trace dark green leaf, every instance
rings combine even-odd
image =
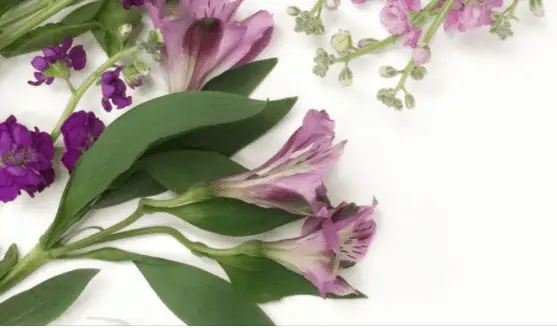
[[[128,180],[120,184],[116,185],[114,189],[109,189],[103,193],[100,199],[95,203],[94,208],[103,208],[116,205],[138,198],[151,196],[166,192],[167,188],[164,187],[154,179],[147,173],[143,171],[138,171],[131,176]]]
[[[21,326],[32,325],[36,326],[41,325],[45,325],[56,319],[66,311],[74,302],[79,296],[90,281],[99,271],[98,269],[80,269],[65,273],[50,279],[34,287],[11,298],[0,304],[0,326],[16,325]]]
[[[263,311],[254,303],[240,293],[236,292],[230,283],[212,274],[186,264],[169,261],[167,265],[136,263],[138,268],[161,299],[174,314],[189,325],[220,325],[233,326],[256,325],[273,325],[273,323]]]
[[[242,255],[238,256],[224,257],[215,258],[224,269],[235,289],[241,292],[255,301],[260,303],[279,300],[284,297],[296,295],[312,295],[319,296],[318,289],[302,276],[267,258],[258,258]],[[334,295],[327,295],[331,298],[366,298],[364,294],[360,293],[343,297],[339,297]]]
[[[234,199],[220,198],[216,198],[184,206],[164,209],[163,211],[178,217],[204,230],[228,236],[249,236],[266,232],[293,221],[300,219],[301,217],[280,210],[263,208]]]
[[[84,215],[84,210],[94,202],[111,184],[118,176],[127,171],[149,146],[195,129],[243,120],[258,114],[265,108],[265,102],[234,95],[216,92],[187,92],[172,94],[148,101],[127,112],[109,125],[95,144],[80,158],[65,189],[55,221],[43,237],[41,241],[44,246],[51,247],[64,232]]]
[[[67,25],[73,25],[80,24],[94,20],[97,15],[104,4],[105,0],[98,0],[93,2],[92,2],[79,7],[66,16],[61,22],[62,24]]]
[[[104,0],[103,5],[98,12],[95,18],[95,20],[100,27],[92,32],[97,40],[109,57],[111,57],[120,51],[125,47],[126,43],[121,41],[119,37],[119,29],[122,25],[131,24],[137,34],[142,16],[141,10],[138,8],[125,9],[119,1],[109,0]]]
[[[23,1],[24,0],[2,0],[0,3],[0,17],[9,10],[13,8]]]
[[[182,193],[188,190],[192,185],[205,182],[210,182],[217,179],[245,172],[245,168],[221,154],[216,152],[200,150],[180,150],[178,151],[157,153],[149,156],[141,161],[141,165],[155,180],[168,189],[178,193]]]
[[[7,58],[31,52],[37,51],[45,47],[60,44],[67,37],[75,37],[84,33],[85,32],[90,30],[96,26],[96,23],[92,22],[86,22],[86,23],[71,25],[65,25],[60,23],[52,24],[48,24],[38,27],[30,32],[21,37],[14,42],[4,48],[0,52],[1,55]]]
[[[19,257],[19,255],[17,247],[14,243],[8,249],[8,250],[1,261],[0,262],[0,280],[10,271],[17,262]]]
[[[275,58],[265,60],[255,61],[239,67],[231,69],[212,79],[206,83],[202,90],[222,91],[241,95],[248,96],[255,90],[274,68],[279,60]]]
[[[264,111],[257,115],[243,120],[232,123],[198,129],[177,138],[172,139],[150,150],[150,153],[179,149],[194,148],[212,150],[231,156],[252,142],[259,138],[274,126],[287,114],[297,101],[297,98],[287,98],[270,102],[265,107]]]

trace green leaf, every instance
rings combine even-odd
[[[302,276],[267,258],[259,258],[242,255],[237,256],[223,257],[214,257],[226,272],[234,288],[248,297],[259,303],[281,300],[284,297],[296,295],[312,295],[319,296],[318,289]],[[360,293],[341,297],[334,295],[328,295],[329,298],[342,298],[346,299],[361,298],[366,298],[365,294]]]
[[[94,20],[97,15],[102,7],[105,1],[103,0],[98,0],[93,2],[92,2],[79,7],[66,16],[65,18],[61,20],[61,23],[65,25],[73,25],[80,24]]]
[[[149,256],[137,253],[130,252],[123,250],[115,248],[109,247],[94,250],[80,255],[80,258],[92,259],[105,261],[118,262],[132,261],[144,264],[167,264],[168,260]]]
[[[7,300],[0,304],[0,326],[6,326],[11,325],[24,326],[31,325],[35,326],[48,324],[64,313],[74,302],[79,296],[90,281],[99,271],[98,269],[80,269],[65,273],[45,281],[38,285]]]
[[[122,25],[131,24],[134,29],[135,33],[139,32],[142,15],[142,11],[138,8],[124,9],[120,1],[108,0],[104,0],[102,6],[96,15],[95,20],[98,24],[100,28],[94,29],[93,33],[98,42],[109,57],[111,57],[120,51],[126,46],[126,42],[122,42],[119,37],[119,29]]]
[[[255,61],[239,67],[231,69],[212,79],[206,83],[202,90],[223,91],[248,96],[255,90],[274,68],[279,61],[275,58],[265,60]]]
[[[210,273],[186,264],[169,261],[167,265],[136,263],[136,265],[154,290],[170,310],[178,317],[189,325],[205,325],[214,326],[219,325],[234,326],[257,325],[273,325],[273,323],[265,313],[253,302],[235,290],[230,283]]]
[[[177,193],[182,193],[188,190],[192,185],[205,182],[210,182],[217,179],[246,172],[246,169],[226,156],[216,152],[190,149],[170,152],[164,152],[151,155],[142,160],[140,164],[154,179],[166,188]]]
[[[163,193],[167,191],[167,189],[154,179],[147,173],[143,171],[137,171],[130,178],[121,184],[116,185],[114,189],[109,189],[103,193],[99,200],[93,206],[97,209],[104,208],[116,205],[138,198],[151,196]]]
[[[0,53],[3,57],[7,58],[36,51],[40,50],[46,47],[61,44],[66,37],[75,37],[84,33],[85,32],[90,30],[96,26],[96,23],[92,22],[86,22],[86,23],[71,25],[65,25],[60,23],[48,24],[36,28],[1,50]]]
[[[17,247],[14,243],[8,249],[4,257],[0,262],[0,282],[4,276],[10,272],[10,271],[17,262],[19,257],[19,255]]]
[[[263,208],[234,199],[222,198],[213,198],[205,201],[184,206],[157,210],[176,216],[204,230],[228,236],[249,236],[266,232],[301,218],[301,216],[297,216],[277,209],[271,209]]]
[[[13,8],[23,1],[24,0],[2,0],[0,4],[0,17],[9,10]]]
[[[170,140],[150,150],[150,153],[173,150],[190,148],[194,148],[217,151],[223,154],[231,156],[252,142],[259,138],[273,127],[287,114],[297,101],[297,98],[287,98],[268,102],[264,110],[259,114],[241,121],[198,129],[179,137]]]
[[[85,214],[87,208],[96,201],[118,176],[127,171],[146,150],[150,146],[162,141],[199,128],[239,121],[258,114],[265,108],[265,102],[234,95],[216,92],[187,92],[173,94],[150,100],[128,111],[108,126],[92,147],[81,157],[72,174],[64,192],[59,209],[53,224],[41,239],[43,246],[48,247],[52,246],[65,231]]]

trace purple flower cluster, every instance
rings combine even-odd
[[[61,128],[62,133],[66,150],[61,159],[64,166],[70,171],[71,173],[81,155],[90,148],[104,130],[105,126],[104,123],[91,112],[80,111],[72,114],[64,123]]]
[[[48,47],[42,50],[44,56],[35,56],[31,62],[32,66],[37,70],[34,74],[36,81],[29,81],[29,85],[38,86],[45,83],[49,86],[53,82],[55,77],[64,78],[68,78],[70,73],[70,69],[73,69],[77,71],[81,70],[86,66],[87,60],[87,56],[82,45],[79,45],[72,47],[73,42],[73,38],[66,38],[62,44],[57,46]]]
[[[33,197],[38,192],[40,192],[53,183],[55,174],[52,166],[52,162],[54,154],[54,149],[52,140],[49,134],[37,130],[31,131],[24,126],[18,123],[14,116],[10,116],[6,121],[0,123],[0,201],[5,202],[13,201],[23,190]]]
[[[145,1],[146,0],[121,0],[121,2],[123,6],[125,9],[129,9],[134,6],[139,7],[144,5]]]
[[[494,8],[500,8],[503,4],[503,0],[480,0],[474,1],[456,0],[446,18],[444,24],[444,28],[447,30],[456,29],[462,32],[472,29],[490,25],[493,23],[492,14]],[[445,2],[442,0],[441,4]]]
[[[415,48],[422,33],[421,28],[417,28],[413,26],[410,20],[410,11],[418,12],[421,8],[421,0],[387,0],[385,5],[380,14],[380,20],[384,27],[393,35],[404,35],[404,45]]]
[[[132,103],[132,97],[126,95],[127,86],[125,82],[120,78],[120,75],[122,68],[118,66],[115,70],[109,71],[104,72],[101,77],[102,91],[103,98],[101,102],[104,109],[108,112],[112,111],[114,104],[118,109],[122,109],[131,105]]]

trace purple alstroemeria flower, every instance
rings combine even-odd
[[[274,207],[296,214],[306,215],[316,211],[321,207],[326,191],[323,184],[323,178],[325,171],[335,163],[343,151],[345,141],[333,146],[334,132],[334,123],[325,111],[310,110],[306,115],[302,126],[292,135],[284,146],[270,159],[260,167],[246,173],[213,182],[211,189],[215,196],[234,198],[263,207]]]
[[[70,69],[73,69],[77,71],[81,70],[86,66],[87,60],[87,55],[82,45],[79,45],[72,47],[73,42],[73,38],[66,38],[62,44],[58,46],[48,47],[42,50],[44,56],[35,56],[31,62],[32,66],[38,71],[34,73],[35,81],[28,81],[29,85],[38,86],[45,83],[49,86],[53,82],[55,77],[68,78],[70,73]]]
[[[104,72],[101,77],[102,91],[103,98],[101,102],[104,109],[108,112],[112,111],[114,104],[118,109],[122,109],[131,105],[132,103],[132,97],[126,95],[127,86],[125,82],[120,78],[120,75],[122,68],[118,66],[115,70],[109,71]]]
[[[241,21],[236,21],[233,17],[243,0],[181,0],[174,11],[168,8],[164,0],[148,0],[145,5],[155,27],[160,30],[164,41],[162,56],[169,76],[170,92],[176,92],[200,89],[210,76],[215,76],[231,68],[243,65],[251,61],[261,53],[269,43],[273,29],[273,20],[271,14],[266,11],[260,11]]]
[[[355,265],[366,255],[370,242],[375,232],[376,222],[371,218],[376,204],[359,207],[353,204],[342,203],[335,209],[322,208],[315,216],[309,218],[313,222],[304,225],[304,233],[301,237],[271,242],[264,242],[262,248],[264,255],[291,270],[302,275],[316,286],[322,297],[332,294],[342,296],[360,293],[350,285],[340,276],[341,270]]]
[[[135,6],[138,7],[143,6],[145,2],[145,0],[121,0],[121,2],[124,8],[126,9],[130,9],[130,8]]]
[[[0,201],[5,202],[13,201],[23,191],[28,193],[32,198],[37,192],[40,192],[53,183],[55,174],[52,165],[54,153],[53,141],[49,134],[37,130],[31,131],[24,126],[18,123],[14,116],[10,116],[6,121],[0,123]]]
[[[71,173],[77,161],[83,153],[89,149],[98,138],[105,128],[105,125],[93,112],[79,111],[72,114],[64,123],[61,127],[61,131],[66,149],[61,159],[62,162],[67,169]]]

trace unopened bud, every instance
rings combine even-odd
[[[391,78],[397,76],[399,73],[400,72],[393,67],[389,66],[384,66],[380,68],[380,75],[383,77],[387,78]]]
[[[331,39],[331,44],[332,46],[338,53],[343,54],[347,53],[353,47],[352,42],[352,38],[350,32],[349,32],[345,30],[339,30],[338,34],[333,35]]]
[[[539,17],[544,17],[545,13],[545,12],[542,0],[530,0],[529,6],[531,11],[535,15]]]
[[[340,0],[325,0],[325,7],[330,10],[336,10],[340,4]]]
[[[421,66],[420,66],[412,69],[410,76],[415,80],[420,80],[424,79],[425,75],[427,74],[427,70],[425,67]]]
[[[415,99],[411,94],[407,93],[405,97],[405,104],[406,108],[411,109],[413,109],[415,106]]]
[[[121,25],[119,29],[119,35],[120,39],[124,41],[128,39],[133,29],[133,26],[130,24],[123,24],[125,25]]]
[[[362,48],[376,43],[379,42],[375,39],[371,38],[366,38],[358,41],[358,45],[357,43],[358,48]]]
[[[414,63],[414,65],[419,66],[421,66],[425,64],[430,60],[431,54],[430,48],[427,46],[423,47],[417,47],[413,49],[412,55],[412,59]]]
[[[293,6],[289,6],[287,10],[288,15],[293,16],[297,16],[299,15],[301,11],[298,7]]]
[[[339,76],[339,81],[341,85],[341,86],[346,87],[351,86],[353,81],[353,75],[351,70],[347,67],[345,67],[341,72]]]

